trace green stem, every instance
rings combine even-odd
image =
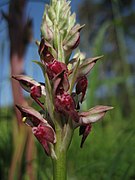
[[[52,158],[53,166],[53,180],[66,180],[67,178],[67,152],[71,142],[73,134],[73,129],[71,119],[69,119],[64,131],[64,126],[63,129],[57,120],[55,125],[56,129],[56,135],[57,141],[54,148],[56,156],[55,158]]]
[[[64,151],[59,151],[55,154],[57,154],[57,159],[53,159],[53,180],[66,180],[67,178],[67,156],[66,158],[67,153]]]
[[[55,125],[56,127],[56,135],[57,141],[55,145],[55,150],[56,158],[52,159],[53,163],[53,180],[66,180],[67,172],[66,162],[66,158],[67,150],[65,149],[60,148],[62,147],[62,129],[58,121],[57,121]]]

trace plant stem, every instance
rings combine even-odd
[[[57,133],[56,131],[57,142],[55,146],[55,150],[56,156],[58,158],[53,159],[53,180],[66,180],[66,173],[67,175],[66,168],[67,170],[66,163],[66,150],[62,150],[61,148],[62,140],[62,136],[61,138],[62,132],[61,130],[58,126],[56,129]]]
[[[67,153],[64,151],[62,151],[58,150],[57,153],[57,159],[53,159],[53,180],[66,180],[67,178]]]
[[[56,129],[56,135],[57,141],[55,145],[55,152],[56,156],[54,159],[52,156],[53,168],[53,180],[66,180],[67,178],[67,153],[69,146],[70,146],[73,134],[73,129],[71,120],[69,117],[69,120],[66,126],[65,131],[64,133],[62,126],[61,128],[61,126],[57,120],[55,125]]]
[[[56,137],[57,141],[54,148],[56,157],[54,158],[52,158],[53,168],[53,180],[66,180],[67,174],[67,161],[66,157],[67,153],[67,149],[62,149],[62,139],[63,133],[61,124],[58,119],[59,119],[57,116],[57,122],[56,120],[55,125]]]

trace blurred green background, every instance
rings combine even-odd
[[[80,138],[78,135],[78,130],[76,130],[74,136],[68,155],[68,179],[71,180],[127,180],[135,180],[135,92],[135,40],[135,0],[84,0],[72,3],[72,9],[76,11],[77,15],[77,21],[82,24],[87,24],[81,34],[81,39],[80,48],[82,52],[85,52],[87,57],[91,57],[99,55],[104,55],[104,58],[96,64],[89,77],[89,88],[87,93],[86,100],[82,107],[85,110],[97,104],[110,105],[114,107],[114,109],[107,113],[103,121],[93,125],[92,131],[85,143],[83,148],[80,150]],[[16,174],[14,179],[18,179],[18,169],[21,168],[21,175],[19,179],[27,180],[29,178],[26,172],[26,166],[28,163],[25,157],[25,143],[23,147],[23,137],[18,135],[13,106],[11,101],[5,100],[12,97],[7,94],[11,94],[11,86],[6,84],[10,82],[10,75],[9,73],[5,75],[5,71],[9,72],[9,61],[3,58],[9,54],[8,45],[3,43],[8,40],[8,36],[4,37],[0,36],[0,63],[0,99],[1,103],[0,110],[0,179],[4,180],[8,179],[8,175],[15,148],[17,154],[14,158],[18,155],[22,157],[20,162],[16,162]],[[45,154],[41,146],[40,146],[35,139],[36,149],[34,146],[34,157],[32,161],[35,180],[51,179],[52,172],[51,161]],[[31,60],[38,56],[36,47],[33,42],[29,45],[26,59],[31,58],[27,63],[30,69],[26,68],[27,74],[42,79],[40,76],[40,71],[31,67]],[[32,5],[33,8],[39,8],[39,11],[44,8],[44,3],[37,5],[36,1],[29,5],[29,12]],[[4,31],[6,32],[8,27],[2,25],[4,19],[1,18],[0,35]],[[8,10],[8,1],[3,1],[4,5],[0,4],[1,9]],[[36,33],[39,33],[34,29],[32,30]],[[40,34],[39,35],[33,38],[39,38]],[[41,18],[38,23],[40,26]],[[4,101],[9,102],[4,104]],[[39,25],[37,28],[40,29]]]

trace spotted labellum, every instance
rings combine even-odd
[[[82,136],[81,145],[79,146],[83,147],[83,145],[92,128],[92,124],[102,119],[107,111],[112,109],[112,107],[99,105],[92,108],[87,111],[82,112],[80,108],[85,99],[86,92],[88,87],[88,76],[94,66],[95,66],[96,62],[103,58],[100,56],[92,58],[85,59],[87,58],[82,59],[78,56],[72,59],[72,52],[78,47],[80,40],[80,32],[83,27],[78,24],[75,24],[76,19],[75,14],[71,14],[70,7],[70,3],[64,0],[62,1],[53,1],[50,5],[46,5],[41,27],[41,41],[37,43],[38,45],[38,50],[40,61],[35,61],[39,66],[42,70],[45,79],[43,83],[40,83],[29,77],[24,75],[14,75],[13,78],[18,81],[23,89],[26,90],[41,109],[40,113],[31,107],[23,107],[20,105],[16,105],[18,109],[21,113],[23,118],[23,122],[27,125],[31,127],[34,135],[41,144],[45,151],[47,155],[57,159],[57,144],[60,140],[61,145],[61,149],[68,149],[69,145],[71,141],[71,133],[77,128],[79,128],[79,135]],[[61,132],[61,137],[59,141],[58,133]]]

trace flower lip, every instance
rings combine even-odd
[[[32,130],[33,133],[38,140],[40,142],[44,149],[47,155],[50,155],[51,154],[50,147],[50,143],[54,144],[55,142],[56,144],[56,136],[54,131],[52,127],[48,125],[46,125],[42,123],[40,123],[37,127],[33,127]]]

